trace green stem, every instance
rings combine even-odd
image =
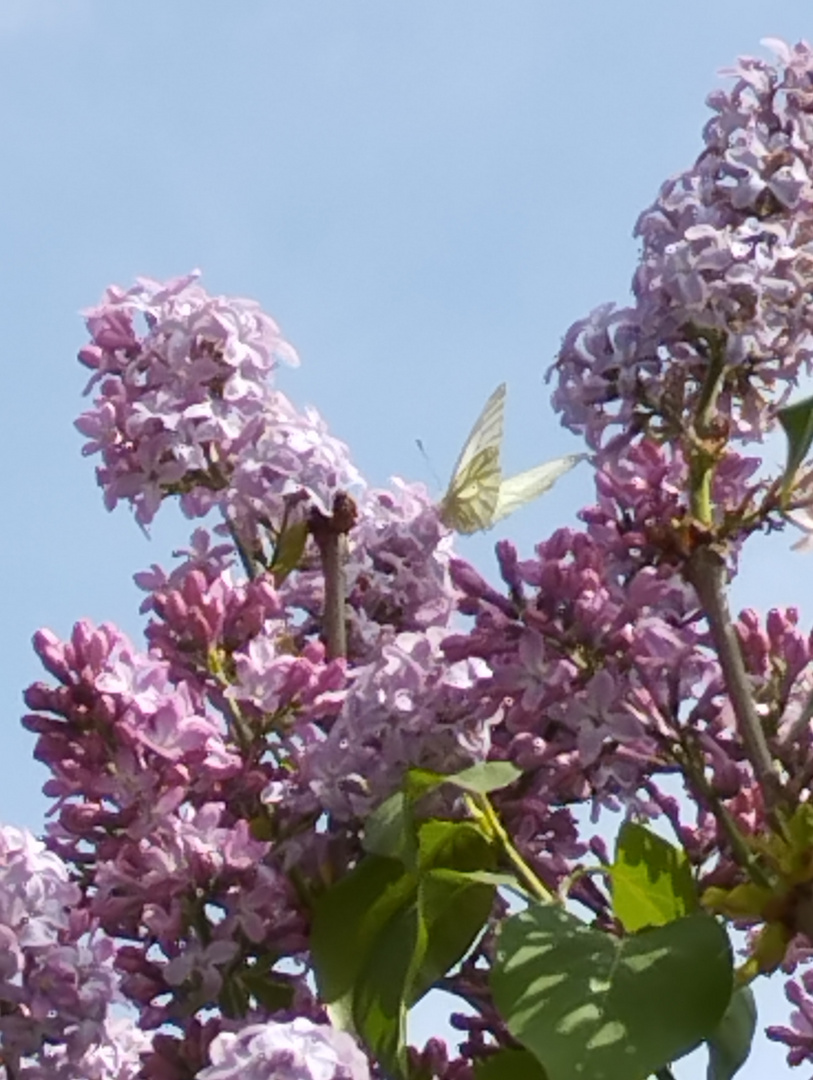
[[[506,856],[529,893],[542,902],[547,903],[560,902],[556,894],[544,884],[531,868],[514,845],[487,796],[483,795],[474,795],[469,797],[471,802],[482,817],[491,833],[500,844]]]
[[[711,525],[713,513],[711,492],[716,456],[706,444],[706,440],[712,437],[717,400],[723,383],[725,350],[723,341],[706,339],[710,354],[709,366],[695,413],[689,453],[690,489],[691,512],[694,519],[706,526]]]
[[[233,721],[232,725],[234,733],[241,750],[244,755],[248,753],[252,740],[250,729],[238,705],[233,699],[226,697],[229,711]],[[214,650],[210,650],[208,657],[208,670],[218,683],[221,690],[226,691],[231,684],[221,664],[219,654]]]

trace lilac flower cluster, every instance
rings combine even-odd
[[[210,1048],[211,1065],[198,1073],[198,1080],[370,1080],[367,1060],[349,1035],[322,1024],[315,1024],[304,1018],[298,1018],[288,1023],[271,1023],[244,1027],[239,1033],[223,1033],[216,1038]]]
[[[732,89],[715,91],[708,100],[715,114],[704,129],[704,149],[692,168],[665,183],[655,203],[640,216],[635,232],[644,245],[633,285],[635,305],[620,309],[608,304],[569,329],[556,364],[558,383],[553,400],[568,427],[583,434],[594,449],[608,448],[607,436],[613,427],[627,439],[644,430],[675,437],[681,417],[697,407],[714,364],[722,367],[722,382],[716,402],[716,419],[735,439],[759,440],[802,373],[810,371],[811,345],[810,259],[808,241],[813,211],[813,142],[810,128],[809,99],[813,52],[804,42],[792,48],[773,40],[782,68],[749,57],[736,65]]]
[[[452,553],[452,536],[440,521],[436,505],[430,500],[423,486],[394,479],[392,490],[367,491],[359,503],[360,518],[348,556],[348,602],[354,614],[353,622],[361,656],[374,650],[382,626],[408,632],[448,626],[456,608],[456,596],[450,580],[449,566]]]
[[[455,613],[458,597],[451,580],[449,568],[453,550],[452,535],[440,521],[437,508],[421,484],[407,484],[395,477],[389,490],[364,490],[358,502],[358,523],[347,538],[345,557],[348,656],[355,664],[375,660],[382,634],[423,631],[433,627],[448,627]],[[287,608],[301,610],[305,615],[296,635],[301,642],[320,630],[324,599],[323,580],[316,546],[308,547],[299,569],[288,576],[279,591]]]
[[[100,304],[85,313],[92,342],[80,351],[80,359],[94,371],[87,390],[97,388],[94,405],[76,423],[88,440],[83,452],[103,455],[97,474],[109,509],[124,498],[133,504],[138,522],[149,524],[166,495],[178,493],[184,513],[199,517],[215,506],[223,506],[226,488],[238,519],[252,536],[256,515],[282,519],[287,497],[305,495],[321,506],[329,505],[334,491],[359,481],[344,446],[329,435],[315,410],[299,413],[283,394],[273,389],[269,378],[280,360],[298,363],[295,351],[282,337],[276,324],[252,301],[209,296],[198,284],[194,273],[164,284],[141,278],[130,290],[109,287]]]
[[[79,419],[108,507],[127,500],[144,526],[171,495],[191,518],[220,510],[219,542],[199,527],[174,568],[141,572],[148,652],[139,651],[114,626],[79,623],[67,642],[40,630],[34,645],[52,681],[28,688],[26,726],[38,736],[36,756],[50,768],[54,813],[45,848],[14,830],[0,830],[0,931],[7,945],[0,984],[2,1055],[22,1078],[198,1080],[366,1080],[380,1071],[349,1035],[333,1029],[313,988],[309,939],[313,897],[358,864],[365,821],[416,765],[447,774],[482,761],[512,761],[523,777],[492,798],[513,847],[544,885],[560,888],[589,860],[610,861],[605,845],[578,822],[574,803],[668,818],[703,883],[730,888],[744,879],[730,829],[746,837],[769,831],[772,817],[715,636],[720,614],[704,609],[695,553],[714,552],[730,577],[747,537],[778,522],[775,488],[759,477],[760,461],[731,447],[760,439],[811,359],[810,256],[813,159],[813,51],[776,44],[781,64],[741,60],[731,90],[713,95],[703,152],[691,169],[667,184],[636,226],[643,247],[630,308],[603,307],[568,331],[557,362],[556,408],[594,451],[597,500],[523,559],[508,541],[498,543],[499,589],[454,554],[452,538],[424,489],[395,479],[387,490],[370,490],[316,411],[296,409],[272,384],[277,363],[297,360],[275,323],[252,302],[208,296],[192,275],[164,284],[141,278],[131,290],[112,288],[86,318],[91,341],[79,356],[93,371],[94,406]],[[793,609],[763,619],[748,610],[730,625],[746,688],[788,799],[807,800],[813,750],[813,642]],[[489,995],[488,973],[500,911],[449,984],[476,1012],[452,1017],[464,1037],[457,1056],[438,1039],[409,1051],[414,1069],[438,1080],[472,1080],[478,1063],[510,1039]],[[338,533],[347,646],[335,652],[326,629],[330,576],[313,521],[331,519],[337,494],[355,490],[355,525]],[[791,1064],[813,1061],[813,984],[808,970],[788,986],[793,1026],[768,1032],[789,1045]],[[606,926],[611,921],[604,887],[585,876],[571,890]],[[112,1020],[106,1006],[119,995],[136,1010],[135,1022]],[[690,797],[689,808],[668,792],[664,779],[679,773]],[[290,564],[274,561],[291,534],[303,541]],[[812,953],[802,937],[786,955],[803,965]]]
[[[112,964],[112,941],[94,933],[94,923],[80,907],[81,891],[70,879],[68,866],[25,830],[0,826],[0,938],[2,942],[2,964],[0,968],[0,1036],[4,1061],[19,1075],[36,1075],[46,1060],[51,1046],[58,1046],[66,1069],[76,1069],[88,1050],[105,1039],[108,1005],[120,998],[117,977]]]
[[[378,660],[358,669],[337,718],[325,739],[312,742],[300,760],[303,774],[322,807],[341,820],[362,819],[399,787],[407,768],[417,766],[451,773],[489,757],[492,729],[501,719],[501,705],[485,699],[478,703],[472,693],[478,674],[488,668],[472,659],[448,666],[439,646],[445,633],[437,629],[421,633],[403,633],[381,645]]]
[[[809,969],[802,974],[799,982],[790,980],[787,984],[785,990],[788,1000],[796,1007],[790,1017],[791,1027],[776,1025],[768,1027],[767,1034],[770,1039],[786,1044],[789,1048],[787,1058],[788,1064],[796,1067],[805,1063],[813,1064],[813,969]]]
[[[463,565],[453,564],[453,577],[466,596],[463,608],[477,616],[473,632],[448,638],[443,646],[450,661],[475,656],[488,663],[491,672],[477,684],[480,697],[504,708],[504,720],[492,733],[495,755],[509,758],[525,772],[521,796],[507,795],[499,803],[518,845],[551,886],[572,872],[573,860],[586,852],[568,804],[588,798],[613,806],[616,799],[633,800],[645,777],[667,765],[666,750],[677,728],[676,706],[718,675],[712,661],[698,649],[699,630],[692,620],[695,598],[670,567],[654,567],[641,558],[635,571],[623,577],[612,555],[612,545],[598,542],[591,533],[562,529],[536,548],[536,559],[521,561],[507,540],[497,547],[510,596],[500,595]]]
[[[138,1028],[132,1019],[121,1016],[115,1017],[111,1016],[98,1029],[94,1040],[80,1057],[72,1057],[65,1044],[47,1045],[36,1058],[27,1060],[18,1073],[22,1080],[137,1080],[141,1076],[142,1055],[147,1054],[152,1046],[149,1036]]]
[[[248,821],[227,802],[246,766],[217,715],[207,710],[201,688],[172,678],[170,666],[156,657],[139,655],[111,626],[95,629],[80,623],[66,645],[41,631],[36,641],[40,657],[61,685],[54,689],[40,683],[27,690],[28,705],[41,711],[27,717],[25,724],[39,735],[36,753],[55,773],[47,791],[55,798],[59,817],[49,830],[49,846],[93,876],[83,898],[86,911],[111,938],[131,943],[117,947],[115,959],[126,997],[140,1009],[142,1026],[150,1028],[187,1015],[190,999],[211,1007],[222,990],[225,973],[261,954],[295,954],[304,948],[304,921],[287,880],[266,857],[269,845],[251,837]]]

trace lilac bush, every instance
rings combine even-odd
[[[768,1028],[795,1067],[813,1063],[813,821],[813,638],[794,609],[730,614],[727,593],[747,541],[793,522],[811,533],[813,410],[795,393],[813,358],[813,49],[771,41],[775,62],[743,58],[716,94],[696,164],[666,184],[635,226],[642,248],[629,307],[602,306],[568,330],[550,375],[562,424],[586,441],[595,475],[595,502],[525,555],[501,540],[491,583],[454,551],[454,536],[424,488],[399,480],[373,491],[315,410],[300,411],[272,383],[276,366],[298,356],[257,303],[207,295],[195,275],[110,290],[86,315],[92,406],[77,421],[109,508],[126,501],[143,527],[174,497],[189,519],[203,519],[171,569],[156,565],[136,575],[147,621],[143,648],[112,626],[79,622],[67,642],[42,629],[33,642],[48,676],[24,695],[54,810],[42,842],[9,827],[0,831],[1,1051],[6,1078],[352,1080],[454,1080],[670,1077],[669,1062],[706,1042],[713,1076],[731,1078],[747,1054],[751,1035],[732,1037],[728,1016],[750,1031],[748,985],[779,968],[789,973],[790,1025]],[[429,990],[444,990],[460,1044],[405,1045],[405,1014]],[[789,467],[772,476],[758,446],[780,422],[789,436]],[[627,987],[620,957],[652,948]],[[614,854],[594,828],[599,816],[619,829]],[[747,932],[735,964],[723,925]],[[520,893],[522,910],[512,915],[503,889]],[[580,949],[589,949],[589,981],[580,982]],[[562,985],[583,1012],[561,1004]]]

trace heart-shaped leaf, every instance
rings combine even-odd
[[[732,991],[732,959],[727,934],[712,916],[693,915],[621,938],[590,928],[558,906],[534,904],[506,921],[500,934],[491,983],[496,1004],[511,1033],[538,1057],[551,1080],[645,1080],[651,1073],[693,1049],[714,1033],[727,1007]]]

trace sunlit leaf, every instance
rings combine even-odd
[[[446,782],[450,783],[461,789],[477,794],[487,794],[506,787],[513,783],[522,775],[522,771],[510,762],[506,761],[489,761],[475,764],[457,773],[444,778]]]
[[[280,585],[291,572],[298,567],[303,555],[308,535],[308,522],[303,520],[288,525],[277,541],[271,568],[276,584]]]
[[[697,906],[696,890],[687,856],[684,852],[642,825],[628,821],[621,827],[611,876],[614,913],[628,932],[633,932],[648,926],[662,925],[692,912]]]

